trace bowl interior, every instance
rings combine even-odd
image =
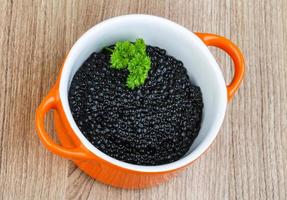
[[[181,26],[168,20],[154,16],[142,15],[128,15],[109,19],[93,27],[80,38],[75,44],[67,57],[62,73],[60,83],[60,96],[62,104],[68,120],[72,128],[83,144],[91,151],[101,157],[113,163],[123,167],[139,171],[162,171],[171,170],[185,165],[196,159],[205,151],[215,138],[223,121],[227,102],[226,86],[218,65],[208,49],[204,44],[197,36]],[[138,38],[143,38],[147,44],[166,49],[168,54],[173,56],[183,62],[194,84],[200,86],[203,96],[204,106],[202,124],[199,134],[189,151],[183,158],[178,161],[169,164],[156,166],[142,166],[125,163],[112,158],[95,148],[83,135],[74,121],[69,107],[68,98],[68,91],[73,77],[75,73],[81,65],[89,56],[92,52],[99,51],[105,46],[113,44],[118,41],[125,40],[135,41]]]

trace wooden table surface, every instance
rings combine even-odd
[[[287,199],[287,63],[287,0],[176,0],[172,1],[152,0],[116,0],[112,1],[96,0],[83,1],[75,0],[0,0],[0,160],[0,199],[93,199],[103,200],[107,199],[126,200],[138,199],[142,200],[201,199]],[[229,104],[224,123],[218,136],[209,151],[183,173],[167,183],[150,189],[136,190],[122,190],[101,184],[91,179],[75,167],[73,163],[50,153],[43,147],[35,133],[34,126],[35,109],[54,83],[63,59],[75,41],[89,28],[105,19],[129,13],[144,13],[166,17],[194,31],[215,33],[227,37],[239,46],[245,55],[247,72],[242,86],[233,101]],[[232,72],[232,64],[228,56],[215,48],[211,49],[222,68],[226,81],[230,81]],[[51,115],[47,121],[47,127],[51,131],[53,127]]]

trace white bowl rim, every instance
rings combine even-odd
[[[183,167],[189,164],[201,156],[205,152],[215,139],[223,122],[227,105],[227,94],[226,85],[220,69],[216,61],[207,47],[196,35],[184,27],[176,23],[164,18],[156,16],[151,15],[139,14],[129,14],[115,17],[105,20],[91,28],[80,37],[73,46],[70,51],[66,58],[62,71],[60,79],[59,92],[60,99],[66,116],[69,123],[72,129],[83,145],[91,152],[97,156],[113,164],[123,168],[135,171],[142,172],[154,173],[170,171]],[[95,30],[100,29],[104,24],[118,20],[124,20],[131,18],[145,18],[155,20],[161,23],[167,23],[173,26],[180,31],[186,35],[194,40],[210,62],[214,66],[210,68],[212,69],[217,80],[222,87],[217,89],[221,90],[222,95],[221,100],[220,110],[217,114],[217,120],[213,124],[211,128],[212,134],[208,134],[204,141],[198,145],[196,149],[186,156],[181,159],[171,163],[161,165],[153,166],[146,166],[127,163],[113,158],[106,154],[101,151],[91,144],[81,132],[74,120],[70,109],[68,101],[67,86],[69,81],[69,77],[67,74],[68,66],[72,65],[70,64],[70,58],[77,55],[77,49],[82,40],[89,34]]]

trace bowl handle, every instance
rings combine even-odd
[[[221,36],[215,35],[216,34],[202,33],[194,33],[208,46],[214,46],[219,48],[226,52],[232,58],[234,65],[235,70],[233,79],[229,85],[227,85],[227,89],[228,101],[232,100],[233,97],[236,92],[237,91],[244,76],[245,67],[244,63],[244,59],[242,54],[238,47],[229,40]]]
[[[53,108],[56,112],[58,110],[59,98],[57,94],[57,90],[53,88],[46,97],[45,97],[36,111],[36,130],[39,137],[41,141],[47,149],[54,153],[58,155],[69,159],[82,160],[90,159],[90,157],[89,156],[81,146],[73,148],[66,148],[55,143],[46,131],[44,127],[44,121],[46,113]]]

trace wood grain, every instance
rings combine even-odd
[[[125,0],[91,0],[87,1],[71,0],[0,0],[0,127],[0,199],[120,199],[124,200],[135,199],[143,200],[148,199],[164,200],[177,199],[287,199],[287,65],[287,0],[255,0],[251,1],[213,0],[179,0],[175,1],[149,0],[131,1]],[[169,182],[158,187],[141,190],[125,190],[117,189],[98,183],[84,174],[71,163],[48,152],[39,141],[34,131],[34,117],[36,108],[52,86],[59,71],[62,60],[78,37],[94,24],[111,17],[130,13],[144,13],[166,17],[184,26],[193,31],[214,33],[225,36],[235,42],[243,50],[246,60],[247,73],[243,84],[233,101],[229,104],[225,120],[217,139],[208,152],[183,173]],[[232,77],[232,64],[229,58],[219,50],[212,48],[211,49],[222,68],[227,81]],[[53,130],[52,118],[47,119],[47,129]]]

